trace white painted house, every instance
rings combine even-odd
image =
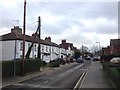
[[[18,59],[22,58],[23,40],[23,36],[21,27],[20,29],[19,26],[15,26],[15,27],[11,29],[11,33],[10,33],[0,36],[0,44],[2,48],[0,48],[1,52],[1,56],[0,59],[3,60],[11,60]],[[42,40],[40,41],[41,45],[40,43],[41,47],[41,59],[44,61],[49,62],[51,60],[55,60],[53,59],[60,58],[62,54],[64,57],[69,54],[72,55],[74,54],[74,51],[70,49],[64,49],[66,48],[55,43],[51,42],[51,38],[50,37],[46,37],[45,40]],[[30,54],[30,58],[35,58],[37,57],[38,43],[38,38],[36,38]],[[25,56],[26,54],[28,50],[28,49],[32,43],[34,35],[35,34],[31,35],[33,36],[25,35],[26,39],[25,44]]]

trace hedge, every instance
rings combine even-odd
[[[52,67],[59,67],[60,65],[60,61],[58,60],[52,60],[54,61],[50,61],[49,66]]]
[[[13,65],[13,61],[3,61],[2,64],[2,76],[3,78],[6,77],[4,78],[13,77],[14,73],[13,68],[14,70]]]
[[[110,60],[111,59],[115,57],[120,57],[120,55],[110,54],[106,54],[108,55],[101,55],[101,58],[102,62],[109,62]]]
[[[22,60],[16,60],[16,61],[15,63],[13,59],[12,61],[2,61],[2,77],[5,78],[13,77],[14,75],[14,66],[16,62],[16,68],[15,66],[16,69],[15,71],[16,73],[15,72],[16,76],[21,76],[22,74]],[[38,71],[40,71],[40,64],[41,66],[40,60],[36,59],[29,59],[25,60],[25,73],[33,72]],[[44,64],[45,66],[45,63]]]
[[[117,89],[118,90],[120,90],[120,61],[118,64],[112,63],[108,62],[110,63],[103,63],[103,70],[105,70],[106,71],[108,76],[112,81],[113,82]]]
[[[117,88],[119,90],[120,90],[120,72],[115,68],[110,68],[109,75],[110,78]]]

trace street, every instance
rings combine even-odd
[[[91,62],[92,61],[86,61],[82,63],[77,63],[75,62],[69,65],[65,65],[57,68],[54,68],[50,70],[45,74],[41,75],[37,77],[35,77],[26,81],[25,81],[18,83],[15,84],[10,86],[4,87],[3,90],[14,90],[12,89],[18,90],[22,88],[29,89],[40,88],[38,89],[43,88],[56,88],[60,89],[58,88],[69,89],[73,89],[77,82],[80,77],[85,70],[90,66]]]

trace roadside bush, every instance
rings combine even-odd
[[[112,81],[116,87],[117,89],[118,90],[120,89],[120,85],[119,87],[120,83],[120,70],[119,72],[120,66],[119,67],[120,64],[118,64],[107,62],[105,63],[104,61],[103,66],[103,70],[105,70],[108,76]]]
[[[21,60],[17,60],[16,63],[16,68],[15,66],[16,70],[15,73],[16,71],[16,76],[21,76],[22,74],[22,61]]]
[[[110,68],[110,71],[109,76],[113,83],[114,83],[118,90],[120,89],[120,72],[115,68]]]
[[[50,67],[59,67],[60,65],[60,61],[58,60],[52,60],[54,61],[50,61],[49,64]]]
[[[115,57],[120,57],[120,55],[110,54],[106,55],[101,55],[101,62],[109,62],[110,60],[111,59]]]
[[[41,70],[40,69],[40,64],[41,64],[39,59],[30,59],[26,60],[25,65],[25,69],[26,73],[29,72],[33,72]]]
[[[14,66],[13,61],[2,61],[2,78],[14,77],[13,76],[13,71],[14,73],[13,68],[13,64]]]
[[[16,76],[21,76],[22,74],[22,60],[16,60],[15,63],[13,59],[12,61],[2,61],[2,77],[5,78],[9,78],[14,76],[14,64],[16,67],[15,68],[15,72]],[[40,71],[40,60],[36,59],[29,59],[25,60],[25,73],[33,72],[38,71]]]
[[[113,54],[109,54],[107,55],[101,55],[101,58],[102,62],[109,62],[110,60],[111,59],[115,56]]]
[[[119,64],[115,63],[106,62],[102,63],[103,65],[103,70],[107,71],[108,73],[109,71],[109,69],[113,67],[117,69],[119,69]]]
[[[42,61],[41,64],[42,67],[47,66],[47,63],[44,61]]]

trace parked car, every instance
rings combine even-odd
[[[84,62],[84,59],[83,58],[79,58],[75,61],[78,63],[80,63]]]
[[[66,56],[64,59],[66,63],[70,63],[70,59],[69,56]]]
[[[75,60],[77,59],[73,59],[73,62],[77,61]]]
[[[93,61],[100,61],[100,57],[99,56],[95,56],[94,58],[93,56]]]
[[[88,57],[84,59],[88,60],[92,60],[91,59],[90,57]]]
[[[120,57],[115,57],[111,59],[110,62],[113,63],[119,63],[120,61]]]
[[[73,62],[73,57],[70,57],[70,62]]]
[[[64,59],[62,58],[60,58],[60,64],[64,64],[63,65],[66,63]]]
[[[93,59],[89,56],[85,57],[85,60],[91,60]]]

